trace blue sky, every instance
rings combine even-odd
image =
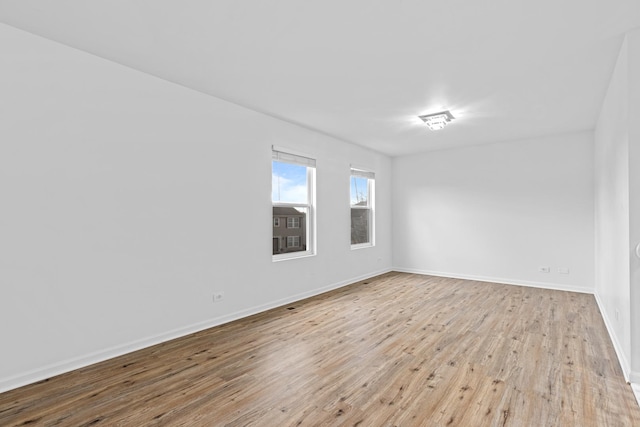
[[[304,166],[276,161],[272,161],[272,202],[307,203],[307,168]],[[357,177],[351,176],[350,183],[350,200],[353,205],[368,198],[367,180],[367,178]]]
[[[307,167],[283,162],[272,161],[272,201],[277,202],[300,203],[308,203],[307,190]]]
[[[367,199],[368,195],[368,188],[367,190],[368,179],[366,178],[351,176],[350,189],[350,198],[351,204],[355,204],[359,202]]]

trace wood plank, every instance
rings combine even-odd
[[[388,273],[350,286],[71,372],[0,395],[0,426],[164,425],[177,426],[276,426],[399,425],[408,426],[516,426],[529,425],[640,426],[640,409],[624,379],[596,303],[592,295],[400,273]]]

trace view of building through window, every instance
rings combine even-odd
[[[273,218],[272,251],[275,260],[313,253],[312,237],[314,211],[313,200],[313,193],[315,189],[315,160],[274,150],[272,162],[272,214]],[[374,244],[374,190],[375,176],[373,172],[352,168],[350,172],[350,194],[351,242],[352,248],[371,246]]]
[[[272,182],[273,226],[273,255],[278,255],[296,252],[308,252],[308,246],[310,226],[309,222],[311,205],[312,178],[313,174],[309,165],[300,163],[308,162],[309,158],[297,163],[294,155],[291,161],[272,160]]]
[[[373,244],[373,206],[372,199],[374,178],[374,174],[370,172],[353,169],[351,170],[350,185],[351,226],[351,245],[369,245]]]

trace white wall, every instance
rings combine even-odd
[[[635,256],[635,247],[640,244],[640,113],[640,28],[627,33],[629,60],[629,119],[629,147],[630,151],[629,160],[630,179],[629,183],[630,191],[630,243],[629,252],[632,253],[630,265],[631,347],[631,370],[630,377],[636,386],[636,395],[640,404],[640,257]]]
[[[591,131],[551,137],[432,152],[393,159],[393,257],[396,270],[590,292],[593,288],[593,139]],[[550,266],[551,273],[538,272],[540,266]],[[559,274],[558,268],[569,268],[570,274]]]
[[[315,133],[184,88],[0,24],[0,290],[0,391],[325,290],[391,269],[390,204],[390,159],[374,152]],[[317,157],[317,256],[273,264],[271,254],[271,144],[289,147]],[[376,171],[377,247],[350,251],[349,170],[351,162]],[[212,292],[224,290],[225,300],[213,304]]]
[[[595,152],[596,172],[595,176],[596,216],[596,296],[620,360],[625,375],[636,384],[640,382],[640,260],[635,254],[634,248],[640,241],[640,140],[640,85],[640,29],[627,33],[620,52],[598,120],[595,135]]]
[[[631,351],[629,283],[630,279],[629,260],[629,196],[628,93],[628,45],[626,39],[620,52],[612,78],[601,111],[595,132],[595,219],[596,271],[595,292],[604,318],[617,351],[624,371],[628,376]]]

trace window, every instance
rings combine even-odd
[[[374,190],[375,176],[373,172],[352,168],[350,179],[350,197],[351,219],[351,241],[352,249],[374,245]]]
[[[273,260],[275,261],[309,255],[313,255],[315,251],[314,235],[315,231],[315,159],[274,148],[272,158],[272,214],[274,219],[273,240]],[[275,217],[287,225],[282,227],[275,226]]]
[[[280,218],[278,217],[274,217],[273,220],[273,227],[280,227]]]
[[[288,248],[299,247],[300,245],[300,237],[298,236],[287,236],[287,246]]]

